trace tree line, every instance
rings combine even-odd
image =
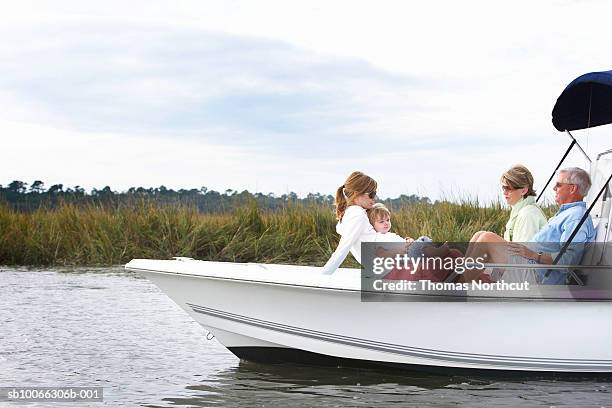
[[[30,184],[15,179],[5,187],[0,184],[0,203],[20,211],[32,211],[41,207],[53,208],[66,203],[100,205],[106,207],[115,207],[121,205],[131,205],[144,201],[152,201],[158,204],[183,205],[196,207],[199,211],[207,213],[220,213],[229,211],[246,205],[255,202],[260,209],[275,210],[285,208],[289,205],[297,204],[327,206],[331,208],[334,202],[334,196],[317,193],[310,193],[306,196],[301,198],[293,191],[279,196],[272,193],[264,194],[260,192],[252,193],[246,190],[240,192],[230,189],[221,192],[210,190],[206,187],[174,190],[161,186],[153,188],[135,187],[130,187],[127,191],[119,192],[112,190],[110,186],[106,186],[101,189],[93,188],[89,192],[77,185],[65,188],[63,184],[55,184],[46,188],[44,182],[40,180],[36,180]],[[412,195],[401,195],[396,198],[390,198],[383,201],[390,209],[399,208],[409,204],[422,203],[430,203],[429,198]]]

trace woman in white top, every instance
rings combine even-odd
[[[361,262],[361,242],[375,242],[384,238],[384,234],[377,233],[369,222],[366,210],[372,208],[375,202],[377,185],[375,180],[361,172],[352,172],[343,185],[337,189],[335,201],[337,222],[336,230],[341,237],[338,247],[323,268],[323,274],[330,274],[335,273],[350,251],[359,264]]]

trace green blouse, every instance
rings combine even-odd
[[[506,229],[504,233],[504,240],[512,242],[529,242],[534,235],[545,225],[547,221],[541,209],[536,205],[534,196],[528,196],[527,198],[523,198],[512,207],[510,217],[506,225]]]

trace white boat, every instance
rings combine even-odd
[[[182,258],[167,260],[134,259],[126,265],[126,269],[141,273],[153,282],[234,354],[243,359],[261,362],[299,362],[303,363],[360,366],[390,366],[438,372],[469,372],[484,370],[497,372],[612,373],[612,285],[609,277],[612,253],[603,246],[595,246],[584,256],[583,267],[556,265],[571,271],[573,278],[569,285],[539,286],[526,293],[475,290],[437,292],[418,290],[404,293],[386,292],[386,301],[364,301],[360,269],[340,269],[331,275],[323,275],[319,267],[211,262]],[[604,243],[610,241],[610,194],[606,189],[611,177],[601,177],[602,167],[609,166],[605,152],[593,162],[591,172],[596,183],[589,208],[597,229],[597,241]],[[557,117],[563,116],[562,105],[564,95],[570,94],[573,101],[577,98],[572,92],[584,82],[593,89],[598,83],[588,74],[569,85],[556,103]],[[604,85],[609,86],[607,104],[612,107],[612,71],[605,73]],[[565,126],[562,118],[558,130],[570,131],[588,126]],[[598,125],[595,110],[587,110],[591,126]],[[612,122],[612,110],[607,110],[608,122]],[[579,145],[570,133],[573,147]]]
[[[612,372],[612,302],[541,301],[518,301],[514,299],[485,299],[451,302],[427,301],[427,295],[411,295],[415,300],[406,302],[361,302],[360,271],[355,269],[341,269],[332,275],[321,275],[318,267],[207,262],[188,259],[170,260],[133,260],[125,267],[149,278],[233,353],[243,359],[264,362],[290,361],[347,365],[395,365],[421,369],[446,369],[451,368],[569,372]],[[558,287],[558,294],[562,295],[569,289]]]

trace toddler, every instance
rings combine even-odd
[[[409,257],[416,258],[421,256],[436,257],[445,257],[449,254],[449,249],[446,243],[439,247],[433,247],[431,238],[427,236],[422,236],[414,240],[410,238],[403,238],[397,234],[390,232],[391,227],[390,212],[382,203],[375,203],[372,208],[368,210],[368,218],[375,231],[384,235],[382,242],[408,242],[407,253]]]

